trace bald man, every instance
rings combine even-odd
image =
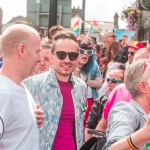
[[[26,25],[20,24],[16,24],[9,27],[5,30],[1,36],[0,47],[1,52],[3,59],[3,64],[1,69],[0,80],[0,149],[11,150],[39,150],[39,132],[34,113],[36,106],[32,97],[28,91],[22,83],[24,79],[30,76],[35,66],[41,59],[39,53],[41,51],[40,46],[40,39],[39,35],[36,30]]]
[[[103,37],[104,43],[104,47],[102,51],[102,57],[106,56],[105,55],[105,53],[110,43],[113,43],[111,42],[116,41],[116,37],[114,33],[112,32],[106,32]]]

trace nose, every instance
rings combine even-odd
[[[70,62],[70,60],[68,54],[67,54],[66,58],[63,60],[66,62]]]
[[[111,80],[108,82],[109,84],[112,83]]]

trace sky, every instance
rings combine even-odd
[[[84,0],[86,1],[85,12],[85,20],[91,20],[104,21],[113,22],[114,19],[113,18],[115,13],[118,12],[118,15],[121,16],[121,12],[123,9],[123,7],[127,8],[125,7],[131,6],[131,4],[136,0]],[[0,7],[2,8],[3,12],[3,24],[7,23],[12,17],[15,17],[19,15],[26,16],[26,6],[27,0],[0,0]],[[78,5],[81,9],[82,5],[82,0],[72,0],[72,8],[73,6],[78,7]],[[119,27],[123,29],[126,26],[125,21],[123,21],[119,20]]]

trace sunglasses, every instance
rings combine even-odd
[[[116,82],[121,83],[124,82],[122,80],[118,80],[114,78],[110,79],[111,78],[107,78],[107,82],[111,82],[110,81],[113,83],[118,83]]]
[[[88,54],[86,55],[91,56],[93,54],[93,50],[87,50],[79,48],[79,53],[82,54]]]
[[[112,36],[106,36],[109,37],[118,38],[114,35],[110,35]]]
[[[56,54],[58,59],[63,60],[65,59],[67,55],[68,55],[68,56],[71,61],[75,61],[77,58],[79,54],[74,52],[67,53],[63,51],[58,51],[56,52],[52,52],[52,54]]]
[[[134,56],[134,52],[128,52],[128,54],[132,55],[133,56]]]

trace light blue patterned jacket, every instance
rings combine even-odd
[[[60,117],[63,101],[62,95],[54,72],[52,68],[50,68],[50,71],[44,73],[39,75],[34,76],[25,80],[24,83],[29,90],[35,100],[35,101],[39,103],[42,110],[44,110],[45,114],[45,119],[43,125],[43,126],[40,130],[40,149],[43,150],[51,150],[52,146],[56,133]],[[73,84],[72,95],[74,104],[75,112],[75,133],[76,137],[77,149],[78,149],[83,145],[84,141],[84,131],[83,126],[84,114],[82,110],[83,104],[82,106],[82,101],[86,101],[87,89],[86,85],[83,80],[77,77],[72,74],[70,80]]]

